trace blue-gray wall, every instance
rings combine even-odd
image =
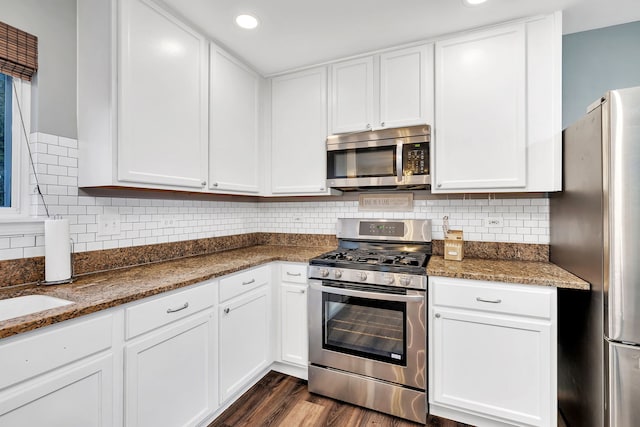
[[[635,86],[640,86],[640,21],[566,35],[563,38],[563,129],[582,116],[590,104],[609,90]]]

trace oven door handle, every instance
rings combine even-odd
[[[421,302],[425,300],[425,295],[403,295],[391,294],[376,292],[369,292],[340,288],[324,286],[317,283],[311,283],[310,285],[312,290],[331,293],[340,295],[358,297],[378,300],[391,301],[415,303],[416,302]]]

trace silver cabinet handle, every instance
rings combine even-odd
[[[207,183],[205,182],[207,181],[202,181],[201,184],[204,188],[205,187]]]
[[[437,184],[437,187],[440,188],[442,187],[442,184]]]
[[[224,309],[224,313],[227,314],[230,312],[230,307],[229,309],[228,307]]]
[[[287,271],[286,273],[288,276],[299,277],[303,274],[301,273],[291,273]]]
[[[212,185],[215,187],[218,187],[218,183],[216,182],[215,181]]]
[[[396,161],[397,177],[397,181],[402,183],[403,179],[403,147],[402,142],[398,142],[396,148]]]
[[[436,318],[440,318],[442,316],[438,313],[436,313],[435,316]]]
[[[486,299],[480,297],[476,297],[476,301],[480,302],[491,303],[496,304],[501,303],[501,299],[496,299],[492,300]]]
[[[379,124],[383,127],[385,127],[385,122],[384,121]]]
[[[242,285],[245,286],[250,284],[255,283],[255,279],[252,279],[246,282],[242,282]]]
[[[165,311],[168,313],[174,313],[185,309],[189,307],[189,303],[187,302],[185,302],[183,306],[180,307],[175,309],[169,308]]]
[[[302,294],[304,294],[306,292],[303,288],[303,290],[298,291]]]
[[[366,126],[366,129],[371,129],[371,124],[368,123]]]

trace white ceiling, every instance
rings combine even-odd
[[[564,9],[562,31],[566,34],[628,22],[640,20],[640,0],[489,0],[483,5],[474,8],[463,5],[461,0],[189,0],[164,0],[167,5],[197,27],[209,37],[245,61],[261,74],[266,75],[406,43],[467,29]],[[258,17],[261,24],[256,30],[249,31],[238,28],[234,22],[235,15],[249,13]]]

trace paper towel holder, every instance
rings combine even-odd
[[[44,280],[37,283],[39,285],[47,286],[54,285],[73,283],[75,277],[74,270],[74,243],[73,239],[70,239],[71,247],[70,260],[70,264],[71,275],[69,278],[60,280],[52,281],[48,281]]]
[[[73,282],[75,277],[74,266],[74,255],[75,257],[74,243],[73,239],[69,238],[71,248],[70,257],[70,277],[66,279],[52,281],[48,281],[44,280],[37,283],[39,285],[46,286],[64,284],[68,284]]]

